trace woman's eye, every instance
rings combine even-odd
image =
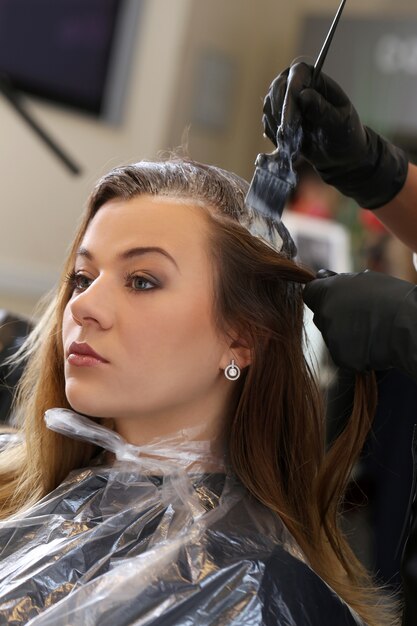
[[[147,290],[154,289],[156,285],[148,279],[142,276],[136,275],[127,277],[127,282],[130,288],[134,291],[143,291]]]
[[[77,273],[79,274],[75,273],[70,276],[69,281],[74,291],[78,291],[79,292],[84,291],[92,284],[92,279],[87,276],[83,274]]]

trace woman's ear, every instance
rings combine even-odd
[[[231,340],[222,358],[220,365],[221,369],[225,369],[230,363],[231,359],[235,360],[240,369],[243,369],[250,365],[252,361],[252,350],[249,342],[240,336]]]

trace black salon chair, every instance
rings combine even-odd
[[[32,324],[27,319],[22,316],[0,309],[0,423],[6,424],[10,421],[12,404],[17,384],[21,376],[24,365],[13,366],[7,363],[7,359],[17,351],[25,339],[32,328]]]

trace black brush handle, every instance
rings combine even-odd
[[[331,26],[321,49],[314,66],[312,80],[312,84],[313,86],[320,73],[325,60],[333,38],[335,32],[344,7],[347,0],[342,0],[340,4]]]

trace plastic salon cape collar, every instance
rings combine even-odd
[[[299,548],[278,517],[254,499],[230,473],[203,471],[210,443],[194,440],[185,433],[138,449],[128,444],[115,433],[71,411],[54,408],[45,415],[48,427],[63,434],[93,442],[115,454],[117,460],[111,465],[99,465],[73,471],[59,487],[28,510],[0,523],[0,624],[40,626],[72,625],[77,626],[215,626],[365,626],[348,607],[307,565]]]

